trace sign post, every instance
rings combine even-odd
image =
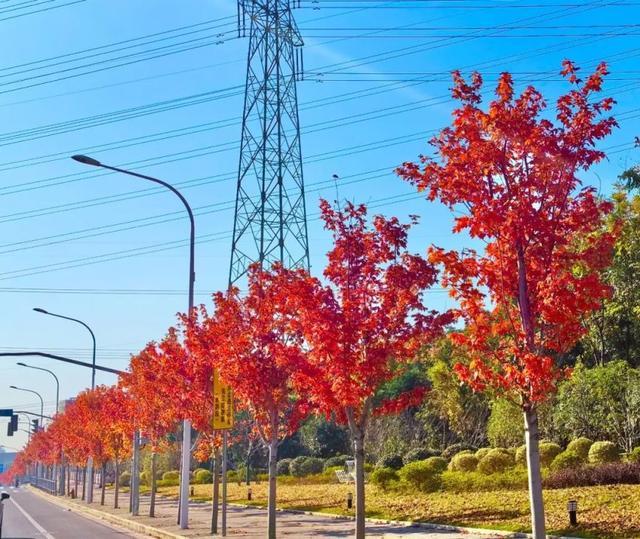
[[[227,504],[227,431],[233,428],[234,424],[234,418],[233,393],[231,387],[223,383],[219,378],[218,371],[214,369],[213,382],[213,398],[214,402],[213,419],[213,426],[214,430],[223,430],[222,469],[222,495],[221,528],[222,536],[226,536]]]

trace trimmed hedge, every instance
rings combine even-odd
[[[543,442],[539,444],[540,463],[544,467],[549,467],[555,458],[563,451],[561,446],[555,443],[551,442]]]
[[[278,476],[285,475],[290,475],[290,465],[293,459],[289,458],[284,458],[286,459],[282,459],[277,462],[277,474]]]
[[[162,480],[177,481],[179,480],[179,471],[175,470],[165,472],[162,476]]]
[[[486,475],[505,472],[508,469],[514,465],[514,460],[511,454],[500,448],[497,448],[490,451],[483,459],[479,461],[477,469],[480,472]]]
[[[324,467],[324,461],[319,458],[303,456],[299,456],[292,460],[289,466],[290,474],[295,477],[303,477],[314,474],[318,474],[322,472]]]
[[[124,471],[126,472],[121,473],[119,480],[119,485],[125,487],[130,487],[131,475],[129,471]]]
[[[526,444],[523,444],[516,449],[515,457],[515,461],[516,465],[521,466],[527,466]]]
[[[376,468],[390,468],[396,470],[398,470],[403,467],[403,459],[401,455],[397,454],[389,454],[381,457],[376,464]]]
[[[213,474],[209,470],[203,469],[199,469],[194,472],[194,482],[197,484],[209,484],[213,482]]]
[[[481,448],[476,451],[475,455],[478,460],[480,460],[489,453],[492,449],[493,448],[487,447],[483,447],[485,448]]]
[[[383,490],[387,490],[392,482],[398,481],[399,477],[398,473],[396,470],[389,468],[376,468],[370,475],[370,482],[375,485],[379,487]]]
[[[629,453],[628,457],[627,457],[629,461],[634,462],[640,462],[640,447],[636,447]]]
[[[449,460],[455,455],[459,453],[464,451],[468,451],[472,453],[477,450],[472,446],[465,444],[457,443],[459,444],[454,444],[448,447],[443,451],[441,456]]]
[[[571,441],[567,446],[566,450],[575,453],[585,461],[588,459],[589,451],[594,442],[588,438],[584,437],[580,437]]]
[[[606,441],[600,441],[598,442],[594,442],[589,451],[588,458],[589,463],[596,464],[601,464],[615,462],[620,459],[620,453],[617,447],[614,443]]]
[[[544,487],[552,489],[615,484],[640,484],[640,462],[613,462],[596,466],[585,466],[553,472],[543,482]]]
[[[428,458],[423,461],[438,472],[438,473],[442,473],[446,470],[448,465],[447,460],[442,457],[434,456]]]
[[[475,455],[463,452],[454,456],[449,464],[449,468],[451,471],[464,472],[469,472],[476,471],[479,463],[479,459]]]
[[[347,460],[353,460],[351,456],[345,455],[338,455],[329,458],[325,460],[324,465],[324,469],[331,468],[338,466],[344,467]]]
[[[441,474],[438,470],[438,466],[435,463],[425,460],[410,463],[400,469],[398,473],[400,478],[404,483],[413,488],[425,492],[432,492],[439,489],[441,484]]]
[[[576,453],[567,449],[563,452],[557,455],[552,462],[550,466],[552,471],[558,471],[568,469],[578,468],[584,464],[584,459]]]
[[[403,457],[403,464],[405,465],[409,463],[418,461],[425,460],[432,457],[440,457],[440,452],[434,449],[430,448],[414,448],[406,453]]]

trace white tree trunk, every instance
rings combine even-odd
[[[545,518],[543,498],[539,448],[539,440],[538,417],[537,410],[533,407],[527,407],[524,412],[525,434],[528,472],[528,480],[532,529],[532,533],[533,539],[545,539],[546,535],[545,526]]]
[[[356,490],[356,530],[355,539],[365,539],[365,481],[364,462],[365,458],[364,447],[364,433],[360,431],[354,435],[355,464],[356,480],[355,484]]]
[[[156,479],[157,471],[157,454],[154,449],[151,456],[151,485],[149,513],[149,517],[155,517],[155,507],[156,499],[157,483]]]
[[[276,505],[277,483],[277,463],[278,441],[278,433],[277,428],[272,428],[271,438],[269,442],[269,464],[268,468],[269,476],[268,503],[268,539],[276,539]]]

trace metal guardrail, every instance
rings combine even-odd
[[[23,480],[23,482],[28,482],[33,486],[42,490],[50,494],[57,495],[57,483],[55,479],[48,479],[41,477],[26,476]]]

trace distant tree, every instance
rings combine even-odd
[[[343,426],[339,425],[334,421],[323,416],[313,416],[306,421],[299,430],[301,441],[309,455],[316,457],[324,458],[351,453],[348,433]]]
[[[617,122],[611,117],[603,117],[615,102],[610,98],[598,99],[607,67],[601,63],[593,74],[581,81],[574,64],[565,60],[562,72],[573,88],[556,101],[555,124],[543,112],[546,106],[543,96],[531,86],[515,97],[513,79],[507,72],[500,75],[495,97],[486,111],[480,109],[482,78],[477,72],[469,82],[454,72],[453,97],[460,102],[451,125],[432,140],[439,160],[423,157],[421,164],[406,163],[399,172],[431,200],[438,199],[457,213],[453,232],[466,232],[475,240],[485,242],[484,254],[467,248],[460,252],[431,248],[430,260],[444,266],[444,284],[451,290],[466,324],[465,331],[451,334],[456,344],[463,348],[469,360],[456,366],[460,377],[476,389],[502,393],[521,406],[527,426],[526,437],[533,536],[537,539],[546,537],[538,440],[538,406],[553,394],[557,383],[566,373],[556,365],[557,357],[569,351],[584,334],[583,319],[595,310],[610,291],[599,272],[608,265],[614,235],[599,233],[612,204],[599,200],[593,188],[581,187],[578,174],[604,158],[604,153],[594,148],[597,142],[609,134]]]

